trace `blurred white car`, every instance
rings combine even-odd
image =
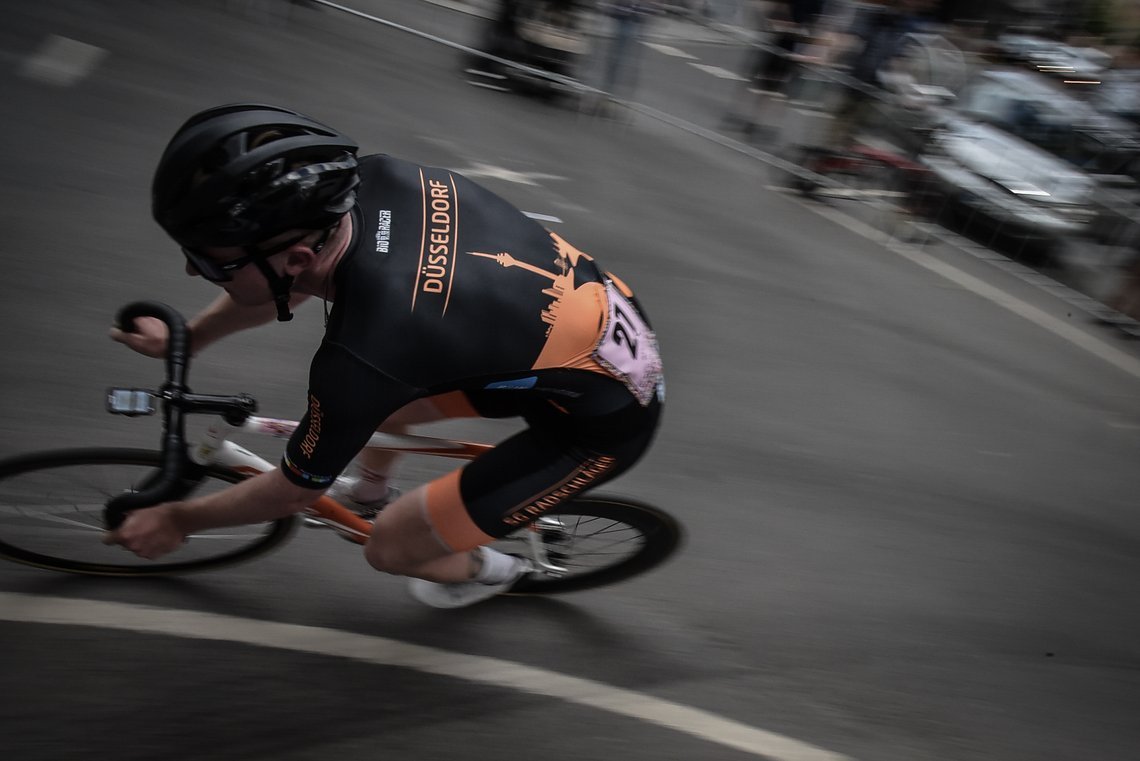
[[[958,116],[949,116],[933,136],[918,161],[931,172],[932,191],[937,199],[950,204],[963,219],[972,223],[982,221],[999,233],[1042,244],[1047,248],[1064,237],[1081,233],[1094,216],[1092,204],[1096,185],[1092,178],[1063,161],[993,126]]]
[[[1074,84],[1099,84],[1102,73],[1111,65],[1111,56],[1097,48],[1076,47],[1052,40],[1027,35],[1005,34],[998,37],[998,48],[1010,59],[1026,65],[1042,73],[1059,78],[1064,82]]]
[[[1093,205],[1097,216],[1088,229],[1089,235],[1100,242],[1140,241],[1140,131],[1130,122],[1099,111],[1061,86],[1035,73],[1022,70],[993,69],[978,73],[960,95],[955,108],[968,117],[992,124],[1072,164],[1089,175],[1097,184]]]

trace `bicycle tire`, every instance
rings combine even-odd
[[[273,549],[289,539],[299,523],[295,515],[249,527],[207,532],[189,537],[186,546],[158,561],[146,561],[119,547],[102,545],[102,508],[108,498],[134,486],[159,466],[161,455],[155,451],[137,449],[93,448],[30,453],[0,461],[0,558],[35,567],[85,575],[139,577],[171,575],[220,568],[253,559]],[[243,480],[246,476],[224,467],[208,467],[203,485],[211,479],[229,484]]]
[[[648,504],[622,497],[591,495],[570,500],[549,510],[544,516],[558,519],[570,535],[558,543],[558,557],[569,571],[563,577],[535,573],[522,577],[505,595],[546,595],[586,590],[620,582],[655,568],[672,556],[682,546],[684,534],[681,524],[666,512]],[[511,548],[502,545],[526,540],[527,528],[499,541],[499,548],[511,553]],[[600,559],[600,564],[587,567],[586,562]],[[627,542],[635,542],[631,547],[619,547]]]

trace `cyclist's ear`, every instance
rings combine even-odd
[[[295,276],[312,266],[318,256],[307,245],[299,243],[291,247],[284,252],[285,274]]]

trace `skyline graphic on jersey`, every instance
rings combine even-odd
[[[575,286],[575,269],[581,260],[593,261],[592,257],[578,250],[554,233],[549,232],[557,253],[552,271],[524,261],[505,251],[493,253],[468,250],[468,255],[493,261],[505,269],[519,269],[540,276],[550,283],[540,291],[551,299],[550,303],[540,310],[540,319],[547,325],[545,345],[532,368],[573,366],[585,362],[596,345],[604,322],[606,300],[602,283],[588,281]]]
[[[590,256],[578,250],[553,233],[549,234],[555,244],[558,256],[552,261],[558,271],[548,271],[540,267],[518,259],[508,252],[488,253],[468,250],[469,255],[493,260],[504,268],[519,268],[552,280],[552,285],[543,289],[542,293],[551,297],[552,301],[540,314],[541,319],[552,328],[557,321],[559,309],[563,305],[566,294],[574,291],[574,270],[580,259],[593,260]]]
[[[553,327],[557,319],[558,306],[562,303],[562,298],[568,289],[573,289],[573,274],[572,270],[563,273],[549,272],[529,263],[520,261],[507,252],[502,252],[495,254],[471,251],[466,253],[474,256],[492,259],[505,268],[518,267],[530,272],[549,278],[552,282],[551,286],[543,289],[542,293],[551,296],[553,300],[549,306],[541,311],[541,318],[544,322]],[[556,259],[555,265],[564,260]]]

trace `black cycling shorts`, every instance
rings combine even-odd
[[[625,395],[626,404],[599,415],[572,414],[558,401],[515,395],[508,391],[464,391],[469,403],[480,416],[492,418],[521,416],[529,426],[458,470],[427,485],[426,514],[438,537],[453,551],[464,551],[505,535],[532,521],[554,506],[618,476],[636,463],[649,447],[661,416],[663,391],[662,387],[646,407],[638,403],[619,382],[605,376],[595,375],[589,382],[603,381]]]

